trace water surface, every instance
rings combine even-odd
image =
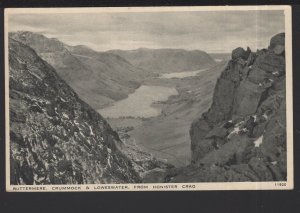
[[[130,116],[135,117],[144,117],[144,118],[157,116],[161,114],[161,108],[153,106],[153,103],[160,101],[166,101],[169,96],[178,94],[177,90],[174,88],[159,86],[149,86],[143,85],[138,88],[135,92],[129,95],[128,98],[115,102],[114,105],[98,110],[101,115],[105,117],[116,118],[126,116],[126,117]]]
[[[208,69],[200,69],[202,70],[190,71],[180,72],[166,73],[162,74],[159,78],[169,78],[167,79],[174,78],[183,78],[188,77],[195,76],[199,73]]]

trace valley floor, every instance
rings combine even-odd
[[[189,131],[192,121],[199,116],[210,107],[213,92],[216,81],[226,63],[222,62],[216,66],[206,71],[200,72],[198,75],[184,78],[172,78],[168,79],[162,78],[151,78],[144,82],[143,85],[160,86],[176,88],[178,95],[173,95],[169,97],[167,101],[162,101],[151,105],[154,107],[160,108],[162,112],[159,116],[144,118],[127,117],[117,118],[106,118],[112,127],[117,131],[121,138],[125,143],[137,145],[146,152],[150,153],[159,160],[169,163],[177,167],[187,166],[190,162],[190,138]]]

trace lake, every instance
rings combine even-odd
[[[203,71],[205,71],[208,69],[202,69],[200,70],[192,71],[180,72],[166,73],[162,74],[159,78],[183,78],[188,77],[195,76],[199,73]]]
[[[116,102],[111,106],[97,110],[102,116],[112,118],[116,118],[124,116],[126,117],[130,116],[135,117],[144,117],[144,118],[157,116],[161,114],[161,108],[153,106],[153,103],[160,101],[165,101],[172,95],[178,95],[178,91],[174,88],[159,86],[153,86],[143,85],[138,88],[135,92],[129,95],[128,98]]]

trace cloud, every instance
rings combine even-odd
[[[284,31],[284,16],[283,11],[220,11],[216,12],[201,11],[197,12],[149,12],[121,13],[73,14],[14,14],[9,16],[9,31],[27,30],[42,33],[48,36],[57,38],[70,45],[85,44],[97,50],[102,51],[112,49],[135,49],[140,47],[155,48],[171,48],[200,49],[210,52],[228,52],[238,46],[249,46],[253,49],[267,47],[270,39],[275,34]]]

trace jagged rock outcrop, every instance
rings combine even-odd
[[[10,156],[11,184],[75,184],[98,183],[125,183],[140,182],[140,178],[130,160],[120,151],[123,145],[118,136],[104,119],[94,110],[79,98],[75,92],[59,77],[54,69],[39,57],[33,49],[13,39],[9,39],[9,92],[10,126]]]
[[[259,50],[255,54],[248,49],[243,51],[239,48],[233,51],[232,58],[218,80],[214,93],[213,103],[208,112],[203,114],[201,118],[194,121],[190,129],[192,148],[192,162],[195,166],[199,166],[199,171],[204,169],[209,172],[202,172],[205,180],[205,173],[210,176],[214,176],[214,172],[220,172],[220,178],[225,181],[234,180],[255,180],[259,181],[280,180],[286,180],[286,147],[285,72],[284,39],[284,33],[280,33],[272,38],[268,49]],[[230,172],[230,178],[225,176]]]
[[[167,182],[205,182],[216,181],[220,182],[233,181],[273,181],[286,180],[287,171],[286,156],[286,134],[285,65],[284,42],[284,32],[272,37],[269,48],[251,52],[249,48],[245,51],[241,48],[235,49],[232,54],[232,58],[218,80],[214,90],[213,101],[210,109],[192,123],[190,131],[191,140],[192,162],[189,167],[172,169],[165,173],[159,175],[160,180]],[[158,177],[151,177],[153,180]]]
[[[241,58],[245,60],[247,60],[251,51],[249,47],[247,47],[247,51],[246,51],[241,47],[239,47],[235,49],[232,52],[232,59],[235,60],[239,58]]]

